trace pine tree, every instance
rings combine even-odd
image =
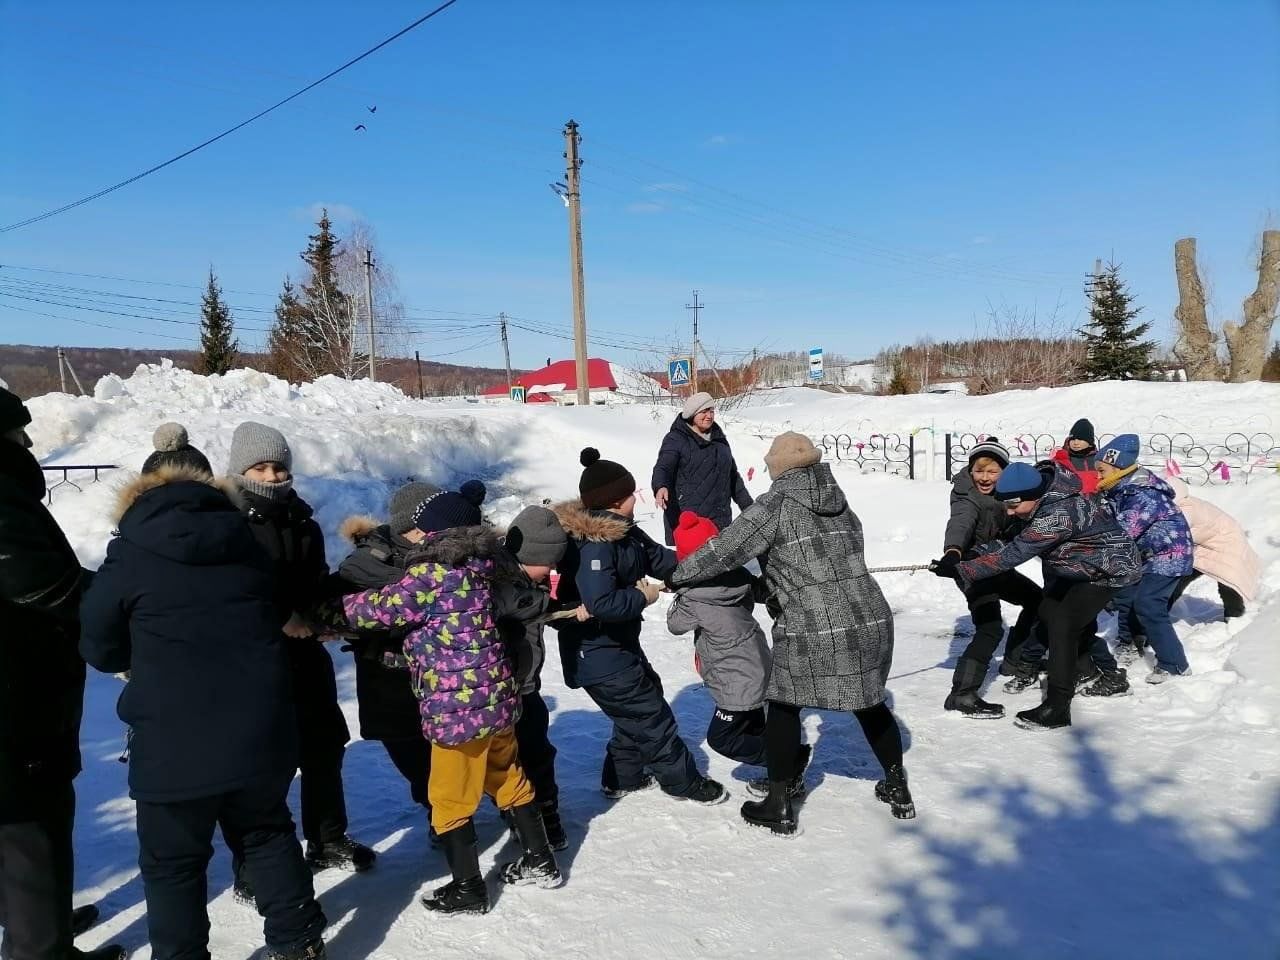
[[[903,395],[915,392],[908,374],[905,361],[902,356],[898,354],[893,361],[892,376],[887,388],[887,394],[892,395]]]
[[[234,336],[234,326],[230,311],[224,300],[214,272],[211,266],[206,290],[202,296],[200,334],[201,347],[196,371],[203,374],[225,374],[237,364],[239,341]]]
[[[1280,342],[1276,342],[1273,346],[1265,362],[1261,376],[1262,381],[1276,382],[1280,380]]]
[[[1152,354],[1156,347],[1155,342],[1141,339],[1151,328],[1151,323],[1134,323],[1142,308],[1132,306],[1133,301],[1118,273],[1118,266],[1110,263],[1101,274],[1091,278],[1088,291],[1091,295],[1090,321],[1079,332],[1086,344],[1086,356],[1080,367],[1081,377],[1088,381],[1142,379],[1149,378],[1153,370]]]
[[[290,280],[285,278],[275,310],[275,321],[268,337],[268,350],[271,373],[291,383],[301,382],[305,377],[305,360],[308,350],[305,311]]]

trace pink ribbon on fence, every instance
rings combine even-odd
[[[1231,478],[1230,470],[1228,464],[1224,461],[1220,460],[1211,470],[1211,472],[1217,472],[1222,480],[1229,482]]]
[[[754,466],[748,467],[746,478],[749,482],[752,480],[755,474],[755,470]]]
[[[1030,452],[1030,448],[1025,442],[1022,436],[1017,436],[1014,438],[1021,453],[1024,455]]]
[[[1176,477],[1180,477],[1182,472],[1181,471],[1180,466],[1176,460],[1169,458],[1166,462],[1166,469],[1165,467],[1166,476]]]

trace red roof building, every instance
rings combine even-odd
[[[576,364],[574,360],[562,360],[536,371],[523,374],[513,379],[513,384],[524,386],[529,393],[528,401],[537,393],[551,395],[559,393],[576,393],[577,387]],[[588,361],[588,388],[592,391],[605,391],[616,392],[618,388],[608,360],[591,357]],[[505,397],[508,392],[505,383],[485,389],[481,395],[491,397]]]

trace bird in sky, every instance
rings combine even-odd
[[[370,113],[376,113],[377,107],[378,106],[374,105],[367,108]]]
[[[357,124],[354,129],[356,131],[362,131],[367,130],[366,126],[363,124]]]

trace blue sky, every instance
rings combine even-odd
[[[969,335],[995,304],[1079,323],[1082,279],[1097,257],[1114,257],[1162,338],[1176,302],[1171,246],[1179,236],[1196,235],[1218,319],[1232,319],[1256,281],[1249,258],[1259,230],[1280,220],[1280,10],[1274,0],[1000,3],[533,2],[462,0],[450,10],[313,92],[202,152],[99,201],[0,237],[0,341],[70,345],[181,346],[192,321],[203,272],[215,266],[250,345],[261,340],[280,278],[294,272],[316,208],[373,224],[385,259],[395,267],[423,357],[497,365],[502,355],[489,317],[501,311],[566,336],[571,326],[565,210],[547,185],[563,177],[561,127],[570,116],[581,122],[588,319],[597,354],[652,366],[688,331],[690,291],[701,290],[704,340],[713,353],[812,347],[863,357],[893,342]],[[389,35],[430,8],[424,4],[74,2],[51,8],[0,1],[0,225],[15,222],[123,179],[232,125]],[[522,367],[572,354],[565,339],[513,328],[513,360]]]

